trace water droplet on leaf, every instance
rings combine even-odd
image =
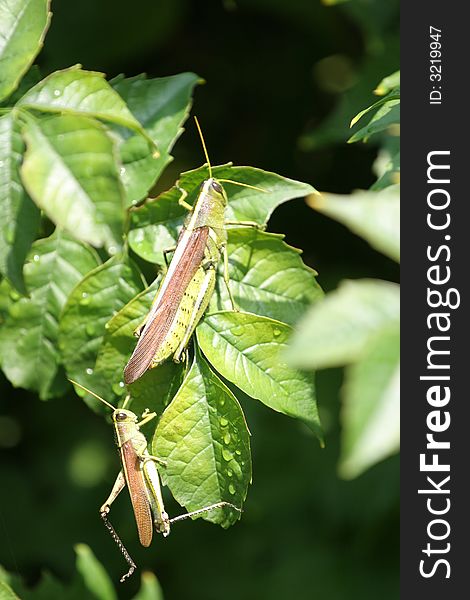
[[[228,489],[229,489],[230,494],[234,495],[236,490],[235,489],[234,485],[232,484],[230,484]]]
[[[93,369],[91,368],[87,368],[86,370],[86,374],[88,375],[92,375],[93,373]]]
[[[38,262],[40,258],[40,256],[36,254],[36,255],[33,256],[33,258],[34,262]]]
[[[220,420],[220,424],[222,427],[226,427],[228,425],[228,421],[225,417],[221,417]]]
[[[229,444],[231,440],[231,436],[229,432],[227,432],[224,436],[223,440],[225,444]]]
[[[223,448],[222,451],[222,455],[223,457],[227,462],[232,460],[233,456],[231,452],[227,448]]]

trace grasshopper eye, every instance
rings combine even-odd
[[[119,421],[123,421],[127,419],[127,414],[123,412],[120,412],[116,414],[116,420]]]
[[[212,189],[218,193],[221,194],[223,193],[222,187],[218,182],[214,181],[212,181],[211,184]]]

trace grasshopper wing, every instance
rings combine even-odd
[[[152,540],[153,530],[153,523],[150,505],[146,490],[146,483],[143,471],[141,468],[141,462],[130,441],[126,441],[121,448],[121,454],[124,473],[132,504],[137,526],[140,543],[145,547],[149,546]]]
[[[174,319],[185,290],[201,264],[203,258],[209,231],[208,227],[199,227],[192,231],[185,239],[184,235],[179,238],[185,245],[173,269],[173,262],[176,257],[176,253],[165,278],[158,293],[156,302],[143,329],[133,353],[124,370],[124,380],[126,384],[133,383],[148,369],[157,351],[166,338]]]

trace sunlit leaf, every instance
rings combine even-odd
[[[20,134],[20,130],[11,113],[8,113],[0,117],[0,271],[22,294],[26,293],[23,277],[23,264],[36,234],[39,223],[40,214],[38,209],[28,196],[22,185],[19,170],[24,150],[24,145]]]
[[[96,118],[118,124],[133,130],[143,133],[142,126],[130,111],[123,100],[107,81],[103,73],[83,70],[79,64],[72,67],[52,73],[28,91],[19,101],[18,105],[26,108],[35,109],[42,112],[69,113],[73,115],[80,115]]]
[[[387,130],[393,133],[395,128],[400,122],[400,99],[394,99],[392,100],[388,100],[381,105],[372,117],[367,125],[363,127],[353,134],[347,142],[350,143],[362,140],[366,141],[374,134]]]
[[[105,333],[105,325],[116,313],[146,286],[139,270],[126,254],[118,254],[86,275],[74,289],[70,295],[62,313],[60,323],[59,344],[68,376],[96,393],[100,389],[95,385],[94,370],[97,354]]]
[[[313,306],[299,322],[290,342],[290,346],[285,356],[290,363],[300,368],[314,369],[338,366],[352,362],[360,358],[371,338],[381,329],[391,323],[397,323],[399,319],[400,303],[399,285],[379,280],[344,281],[338,289],[326,295],[324,300]]]
[[[238,312],[220,312],[207,316],[197,329],[197,339],[204,354],[214,368],[225,378],[233,383],[249,396],[259,400],[274,410],[303,421],[321,438],[321,427],[317,409],[313,375],[300,372],[288,366],[283,357],[292,329],[284,323],[256,315]]]
[[[400,87],[400,71],[398,70],[383,79],[378,85],[374,91],[375,95],[383,96],[387,94],[395,88]]]
[[[158,278],[149,287],[134,298],[106,323],[106,332],[98,353],[95,369],[95,378],[103,380],[101,390],[105,390],[106,399],[114,404],[112,398],[122,396],[125,392],[125,387],[123,381],[123,370],[137,342],[134,331],[142,322],[148,312],[159,285]]]
[[[392,326],[386,327],[378,333],[367,345],[360,360],[347,369],[343,393],[342,424],[342,453],[340,463],[340,473],[347,478],[355,477],[372,465],[398,450],[400,425],[400,380],[399,373],[400,343],[399,321]]]
[[[77,283],[91,270],[97,266],[98,260],[93,250],[60,231],[56,230],[49,238],[39,240],[34,243],[24,270],[26,285],[30,293],[30,297],[19,298],[9,306],[9,313],[0,331],[0,347],[2,368],[8,379],[15,385],[39,392],[40,397],[44,399],[63,392],[65,379],[60,369],[60,357],[58,349],[59,316],[69,294]]]
[[[22,77],[29,67],[42,46],[43,40],[50,21],[50,0],[10,0],[0,2],[0,100],[8,96],[17,86]]]
[[[396,261],[400,259],[400,188],[397,184],[380,191],[357,191],[350,195],[323,194],[310,197],[308,203],[318,211],[344,224],[354,232],[364,238],[374,247]]]
[[[43,209],[53,222],[68,230],[70,234],[81,240],[97,246],[105,245],[112,255],[121,243],[124,216],[123,193],[115,160],[113,142],[99,122],[80,116],[61,115],[33,121],[29,119],[24,131],[27,147],[21,171],[22,179],[29,193],[37,205]]]
[[[300,256],[300,251],[286,244],[282,235],[270,234],[251,228],[229,229],[227,250],[229,259],[230,288],[237,305],[241,310],[272,318],[290,324],[294,324],[310,304],[322,297],[322,291],[315,278],[316,272],[304,265]],[[210,304],[208,312],[232,309],[226,285],[223,279],[223,261],[221,261],[216,289]]]
[[[169,487],[176,500],[190,512],[221,501],[227,501],[241,508],[246,497],[248,486],[251,480],[251,460],[249,434],[242,410],[233,394],[211,370],[202,357],[197,352],[195,360],[177,395],[166,409],[157,427],[152,445],[153,453],[166,461],[167,465],[161,469],[163,480]],[[203,514],[202,518],[226,527],[236,522],[241,514],[232,508],[223,507]]]
[[[159,149],[159,156],[155,156],[154,148],[140,135],[131,135],[123,129],[118,132],[121,139],[119,149],[123,166],[121,176],[126,192],[128,205],[143,199],[159,177],[165,167],[172,159],[170,155],[171,149],[182,131],[182,126],[189,114],[193,90],[196,84],[201,81],[194,73],[182,73],[172,76],[152,79],[148,79],[143,75],[127,79],[117,78],[115,82],[111,82],[114,88],[125,101],[133,114],[140,122]]]

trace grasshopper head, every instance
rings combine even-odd
[[[113,416],[113,421],[118,424],[124,424],[137,423],[138,419],[137,415],[131,411],[122,408],[114,409]]]
[[[224,208],[228,202],[226,193],[221,183],[211,176],[210,178],[204,181],[201,186],[201,191],[210,197],[212,201],[220,203]]]

